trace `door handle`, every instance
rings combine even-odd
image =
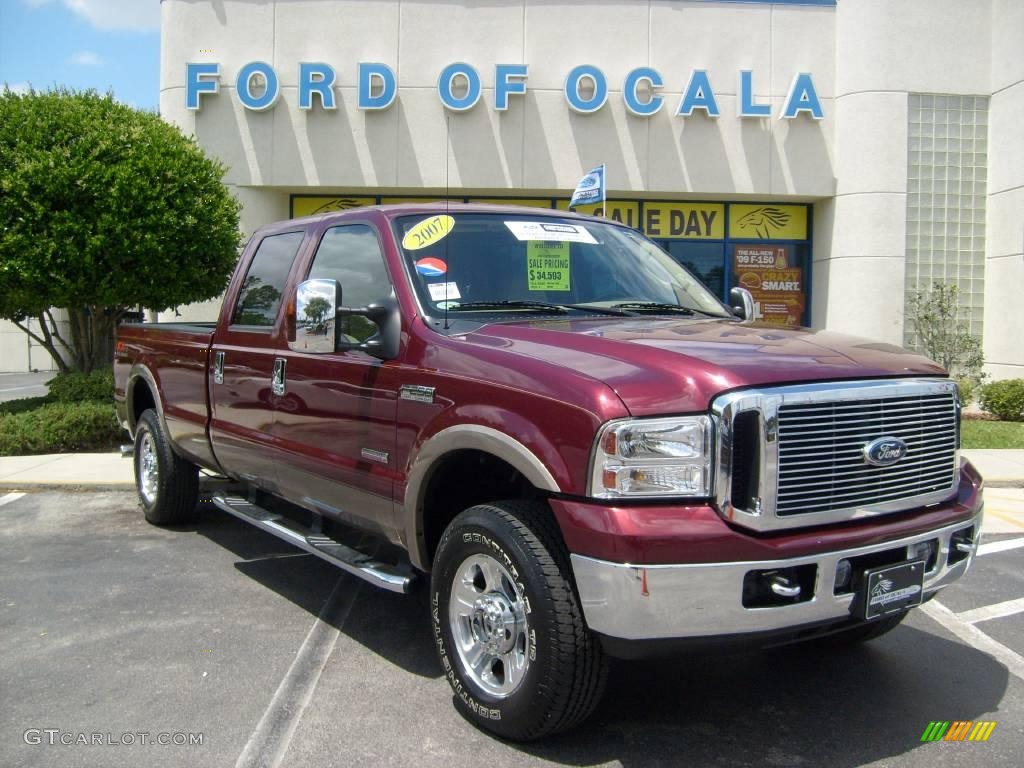
[[[276,358],[274,362],[272,381],[272,393],[277,396],[283,396],[286,392],[286,360],[282,358]]]
[[[217,351],[215,354],[213,378],[215,384],[223,384],[224,378],[224,363],[225,353],[222,351]]]

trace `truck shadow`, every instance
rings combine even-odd
[[[809,646],[793,646],[756,653],[718,655],[701,653],[654,661],[626,662],[613,660],[606,696],[591,720],[571,732],[536,743],[502,745],[528,764],[542,761],[587,767],[616,760],[625,766],[696,765],[857,766],[925,747],[919,738],[930,720],[973,720],[997,710],[1009,682],[1006,668],[979,651],[910,625],[928,619],[918,619],[873,642],[839,651]],[[424,587],[407,596],[376,590],[262,532],[218,512],[210,515],[193,530],[237,555],[237,570],[318,617],[335,587],[359,591],[339,631],[415,678],[434,680],[441,677],[429,626],[429,591]]]

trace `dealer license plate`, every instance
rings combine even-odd
[[[905,610],[922,603],[925,561],[921,560],[866,571],[864,575],[864,598],[862,602],[864,618],[870,619]]]

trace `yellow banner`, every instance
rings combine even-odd
[[[314,197],[296,196],[291,199],[293,218],[349,209],[353,208],[376,205],[376,197],[361,197],[342,195],[336,196],[318,196]]]
[[[640,203],[636,201],[620,201],[610,200],[603,203],[580,205],[573,210],[578,214],[600,216],[626,225],[633,228],[638,228],[640,219]],[[561,199],[557,201],[556,207],[561,210],[568,210],[569,199]]]
[[[470,203],[481,203],[497,205],[522,206],[540,208],[551,208],[551,198],[501,198],[473,197],[466,200]]]
[[[648,237],[655,238],[682,239],[724,239],[725,206],[721,204],[658,202],[645,202],[642,222],[643,230]]]
[[[418,203],[423,204],[434,202],[442,202],[446,200],[445,196],[440,195],[436,196],[400,197],[381,197],[381,205],[401,204],[410,203],[414,204]],[[450,202],[459,203],[464,202],[464,198],[460,197],[450,197],[446,199]]]
[[[729,227],[730,237],[736,239],[787,240],[803,240],[807,238],[807,207],[800,205],[785,205],[765,204],[761,205],[731,204],[729,214]]]

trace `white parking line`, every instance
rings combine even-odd
[[[19,492],[12,492],[4,495],[0,497],[0,507],[12,502],[26,495],[25,493]]]
[[[934,599],[921,606],[921,610],[931,618],[971,646],[991,656],[1006,666],[1010,672],[1024,681],[1024,657],[990,637],[972,624],[966,622],[939,602]]]
[[[979,622],[1013,615],[1024,611],[1024,598],[1019,598],[958,613],[956,615],[960,620],[970,624],[974,624]]]
[[[252,734],[235,764],[237,768],[276,768],[282,761],[301,718],[311,699],[324,668],[333,651],[342,627],[350,612],[363,582],[342,575],[327,600]]]
[[[1024,538],[1018,538],[986,543],[979,545],[977,551],[977,555],[984,555],[996,553],[1024,547]]]

